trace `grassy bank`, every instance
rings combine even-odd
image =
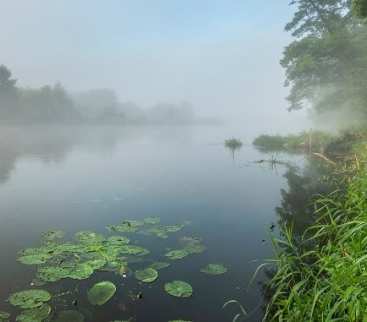
[[[307,132],[302,132],[298,134],[292,134],[284,136],[278,135],[260,135],[253,141],[253,145],[259,149],[263,151],[270,152],[282,151],[293,152],[302,152],[307,151],[322,152],[327,145],[333,140],[333,136],[327,133],[320,131],[311,131]]]
[[[291,225],[282,227],[282,238],[273,241],[276,252],[275,264],[276,268],[275,274],[271,280],[269,286],[271,297],[266,310],[265,321],[367,321],[367,169],[364,162],[367,155],[367,146],[364,142],[352,139],[359,144],[349,144],[350,137],[338,138],[334,143],[334,148],[347,146],[350,153],[356,153],[354,159],[346,158],[333,169],[333,180],[338,183],[338,189],[331,194],[315,198],[314,202],[316,222],[304,232],[301,237],[294,234]]]

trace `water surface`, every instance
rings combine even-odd
[[[0,263],[0,310],[12,310],[4,300],[13,292],[28,288],[35,274],[34,267],[21,265],[16,261],[17,253],[21,248],[37,246],[42,232],[52,229],[61,229],[67,232],[69,239],[78,230],[93,230],[107,235],[106,225],[119,223],[124,219],[140,219],[150,216],[159,216],[163,223],[174,224],[191,220],[191,225],[164,241],[145,237],[131,237],[157,254],[164,254],[167,247],[174,247],[181,236],[199,236],[207,247],[207,251],[172,263],[171,267],[161,271],[159,279],[152,285],[140,285],[132,276],[125,279],[112,273],[96,273],[91,279],[80,282],[68,281],[51,286],[52,290],[59,292],[74,288],[78,284],[78,310],[93,312],[93,322],[105,322],[132,317],[139,322],[151,321],[160,322],[183,319],[199,322],[231,321],[237,311],[233,309],[222,310],[223,303],[230,299],[238,299],[251,313],[248,321],[261,321],[263,298],[261,283],[262,275],[249,287],[249,283],[256,268],[263,260],[272,256],[269,226],[278,220],[275,209],[280,203],[280,190],[286,188],[285,169],[280,167],[275,171],[266,166],[255,165],[252,161],[267,158],[247,144],[250,139],[225,127],[155,127],[150,128],[84,127],[55,127],[0,128]],[[104,306],[96,309],[89,306],[84,292],[95,282],[106,279],[115,282],[118,287],[115,297]],[[194,287],[194,295],[189,299],[174,299],[163,291],[164,283],[176,279],[187,281]],[[206,263],[225,263],[229,270],[227,274],[215,277],[200,274],[200,270]],[[245,145],[233,154],[223,146],[223,141],[234,134],[244,140]],[[142,291],[144,299],[133,301],[128,295]],[[56,310],[72,307],[71,302],[67,302]]]

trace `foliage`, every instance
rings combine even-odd
[[[172,281],[174,282],[166,283],[164,287],[166,292],[172,296],[182,298],[187,298],[192,296],[193,290],[191,286],[191,285],[186,282],[180,281]]]
[[[303,108],[306,104],[310,104],[316,111],[321,112],[333,110],[346,110],[366,116],[367,93],[366,89],[367,77],[367,28],[354,19],[351,13],[351,0],[295,0],[290,3],[297,7],[292,21],[287,24],[286,30],[291,32],[296,39],[285,49],[281,64],[286,70],[286,85],[291,87],[290,94],[288,98],[291,110]]]
[[[42,306],[35,308],[26,310],[16,317],[16,321],[19,322],[41,322],[43,321],[50,315],[51,311],[51,307],[47,304],[43,304]]]
[[[147,283],[151,283],[155,281],[158,277],[158,273],[155,269],[151,268],[147,268],[143,270],[139,270],[135,272],[135,278],[142,282]]]
[[[367,202],[364,194],[367,189],[367,170],[363,168],[355,174],[345,190],[340,190],[325,196],[318,198],[315,204],[318,219],[316,223],[306,230],[301,238],[295,238],[294,232],[290,226],[284,226],[282,230],[284,238],[274,240],[277,257],[275,261],[277,270],[270,284],[273,294],[266,311],[266,320],[272,321],[364,321],[367,317],[365,312],[367,293],[365,274],[367,267],[367,257],[365,252],[367,240]]]
[[[353,12],[357,17],[362,18],[367,18],[367,1],[365,0],[353,0],[352,3]]]
[[[87,294],[88,296],[88,300],[92,305],[96,305],[100,306],[106,303],[112,298],[116,291],[116,286],[111,282],[107,281],[103,281],[96,284],[89,290]]]
[[[313,131],[307,132],[305,131],[295,135],[293,134],[284,136],[276,135],[260,135],[253,141],[253,145],[260,149],[264,151],[280,151],[299,152],[306,151],[310,149],[314,152],[322,152],[327,146],[330,143],[334,140],[333,136],[325,132],[319,131]]]
[[[225,146],[228,148],[233,149],[237,149],[241,148],[243,144],[242,143],[240,140],[233,138],[231,139],[225,140]]]
[[[44,290],[32,289],[30,290],[26,290],[22,291],[12,294],[9,298],[9,302],[14,306],[21,307],[19,308],[26,309],[30,309],[42,306],[43,303],[48,302],[51,298],[51,294]]]

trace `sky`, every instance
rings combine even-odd
[[[288,6],[288,0],[267,1],[266,5],[258,0],[110,0],[103,1],[79,0],[0,0],[0,40],[1,44],[0,63],[9,67],[21,86],[36,87],[60,81],[69,91],[79,91],[98,88],[110,88],[115,90],[122,101],[133,101],[147,107],[159,102],[171,102],[190,101],[199,115],[219,117],[228,120],[236,120],[248,127],[260,123],[265,130],[283,132],[305,123],[305,113],[288,113],[286,99],[288,89],[284,88],[284,72],[279,64],[283,49],[291,40],[290,35],[284,32],[284,25],[291,19],[294,8]]]

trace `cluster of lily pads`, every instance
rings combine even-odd
[[[97,271],[111,271],[125,277],[130,270],[129,264],[140,262],[144,256],[150,254],[149,250],[138,245],[132,245],[129,238],[120,234],[139,233],[155,236],[164,239],[168,238],[170,234],[177,233],[190,223],[186,222],[182,224],[162,226],[158,217],[149,217],[141,221],[133,220],[125,220],[119,224],[106,227],[113,235],[107,237],[91,231],[81,231],[76,233],[73,241],[63,242],[64,232],[56,230],[42,234],[42,246],[35,248],[28,248],[19,252],[18,261],[23,264],[37,266],[36,276],[32,283],[33,286],[40,287],[50,282],[55,282],[65,279],[83,280],[89,278]],[[8,300],[10,304],[22,310],[16,318],[16,322],[35,322],[50,321],[51,307],[48,303],[53,296],[47,291],[42,289],[29,289],[12,294]],[[168,251],[164,256],[170,260],[180,260],[190,255],[203,253],[206,248],[199,238],[189,237],[182,237],[181,242],[181,247]],[[108,302],[114,295],[117,289],[111,281],[102,281],[92,286],[87,293],[88,301],[95,306],[101,306]],[[151,262],[146,268],[135,270],[134,277],[142,283],[153,283],[158,279],[160,270],[171,265],[167,262]],[[169,295],[179,298],[187,298],[192,296],[193,288],[189,283],[178,280],[164,284],[164,289]],[[52,321],[59,322],[83,322],[84,318],[82,314],[74,310],[60,311]],[[221,264],[210,264],[200,270],[203,274],[218,275],[227,273],[227,268]],[[7,322],[10,318],[10,314],[0,311],[0,322]],[[181,320],[169,322],[186,322]]]

